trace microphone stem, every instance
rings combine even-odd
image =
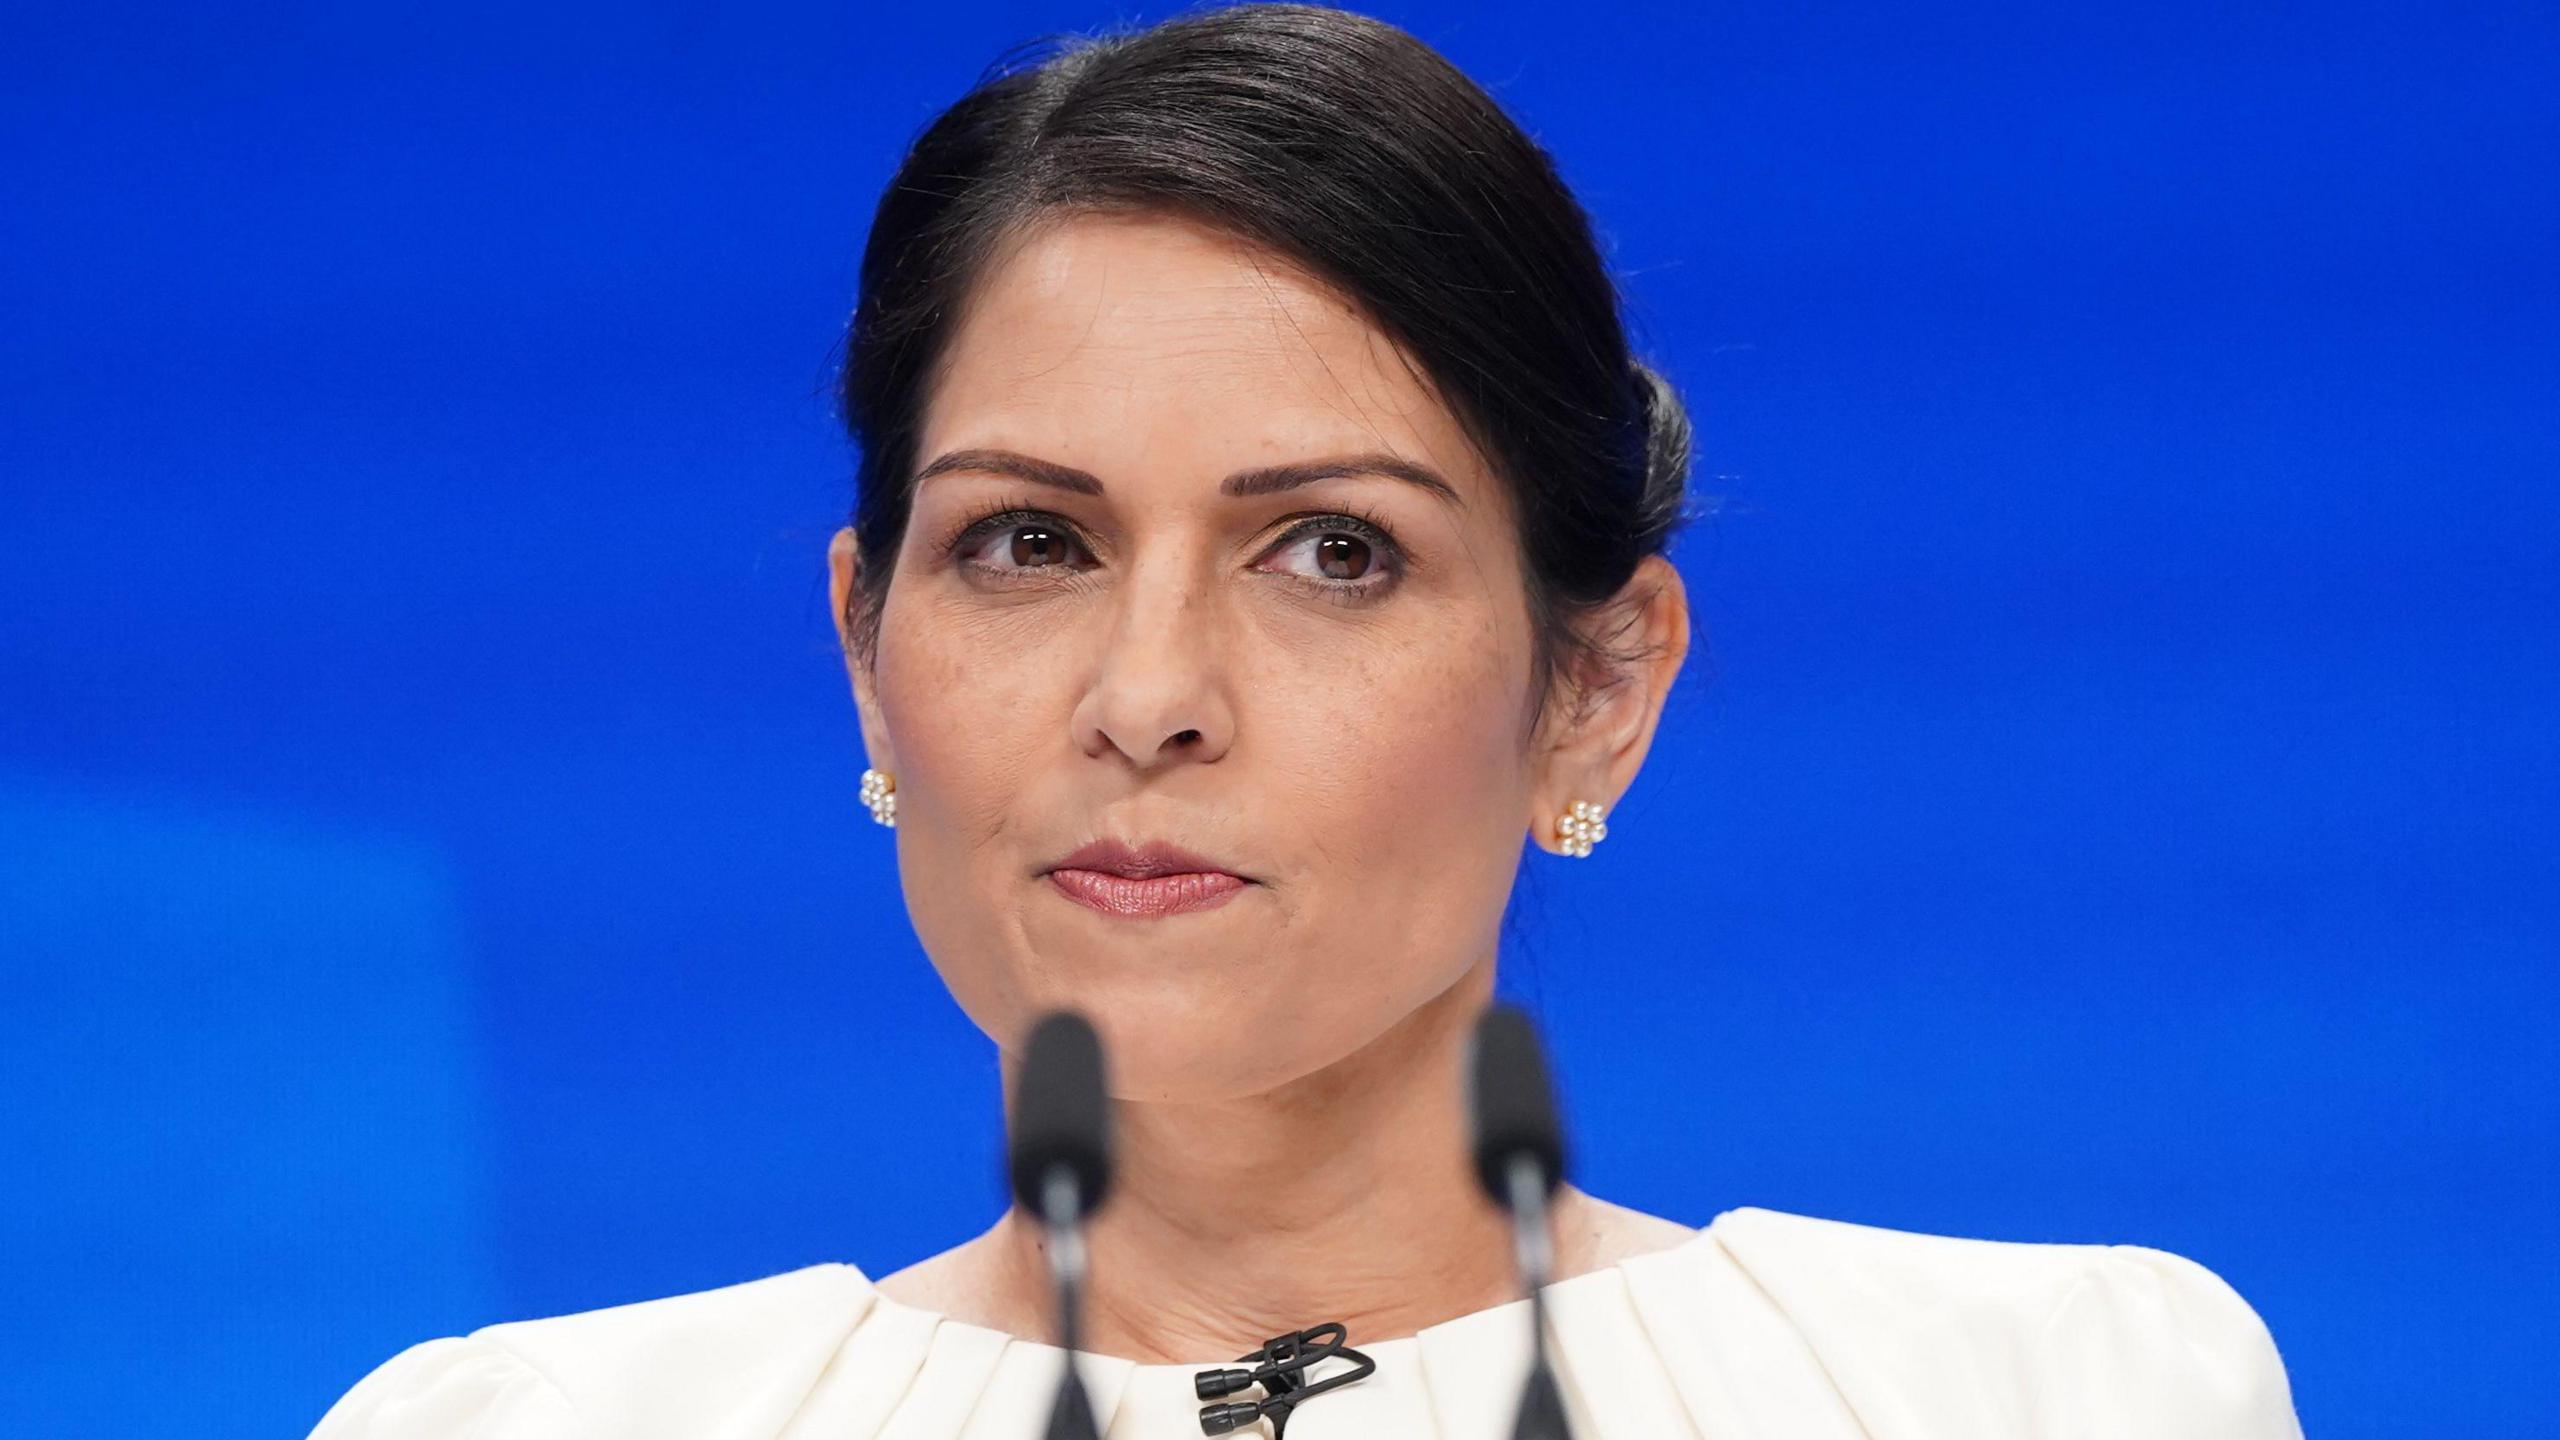
[[[1087,1273],[1087,1256],[1080,1221],[1079,1189],[1072,1174],[1064,1165],[1051,1168],[1044,1179],[1041,1195],[1047,1242],[1046,1250],[1059,1303],[1058,1331],[1061,1347],[1071,1355],[1081,1348],[1081,1292]]]
[[[1525,1154],[1513,1157],[1505,1171],[1510,1208],[1515,1219],[1515,1252],[1518,1272],[1533,1301],[1538,1299],[1552,1272],[1553,1252],[1546,1178],[1536,1158]]]
[[[1571,1440],[1571,1430],[1562,1412],[1548,1347],[1548,1331],[1544,1290],[1552,1275],[1554,1254],[1547,1173],[1533,1156],[1522,1154],[1513,1156],[1504,1171],[1509,1207],[1514,1218],[1516,1263],[1528,1298],[1531,1346],[1529,1377],[1515,1431],[1515,1440]]]

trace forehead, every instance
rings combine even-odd
[[[1000,252],[975,285],[945,353],[920,434],[919,458],[966,445],[1008,446],[1113,477],[1145,469],[1194,471],[1208,482],[1235,469],[1332,453],[1383,450],[1436,469],[1467,495],[1489,483],[1476,448],[1406,354],[1347,297],[1271,252],[1183,219],[1149,215],[1080,214],[1046,221]]]

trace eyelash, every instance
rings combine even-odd
[[[1296,574],[1284,576],[1342,604],[1363,604],[1382,597],[1402,576],[1405,564],[1403,552],[1380,517],[1356,505],[1304,517],[1284,531],[1264,553],[1269,554],[1312,535],[1336,532],[1352,534],[1379,550],[1381,576],[1357,581],[1329,581]],[[1007,500],[956,525],[938,543],[934,554],[946,562],[980,538],[1034,523],[1062,530],[1077,546],[1088,549],[1077,528],[1062,517],[1020,500]]]

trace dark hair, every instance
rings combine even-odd
[[[1282,255],[1338,289],[1408,352],[1508,488],[1517,515],[1540,675],[1550,683],[1567,648],[1607,648],[1570,622],[1617,593],[1644,555],[1660,552],[1683,515],[1691,429],[1674,389],[1630,355],[1616,294],[1584,213],[1546,153],[1480,88],[1421,40],[1376,19],[1309,5],[1251,4],[1201,13],[1129,33],[1049,42],[1001,62],[920,134],[879,203],[864,255],[839,397],[861,454],[855,517],[865,601],[851,629],[867,651],[909,514],[917,432],[938,358],[977,271],[1004,238],[1059,210],[1161,210],[1213,226]]]

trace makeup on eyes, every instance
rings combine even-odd
[[[1354,579],[1334,579],[1288,571],[1272,572],[1339,603],[1360,604],[1380,599],[1403,579],[1410,561],[1383,519],[1357,505],[1284,517],[1285,527],[1259,554],[1264,558],[1316,536],[1343,535],[1369,546],[1374,574]],[[969,553],[980,541],[1034,528],[1054,532],[1090,558],[1092,552],[1074,521],[1017,496],[1007,496],[979,508],[952,526],[932,548],[935,559],[993,575],[1025,575],[1058,568],[1050,565],[1010,566],[981,564]]]

